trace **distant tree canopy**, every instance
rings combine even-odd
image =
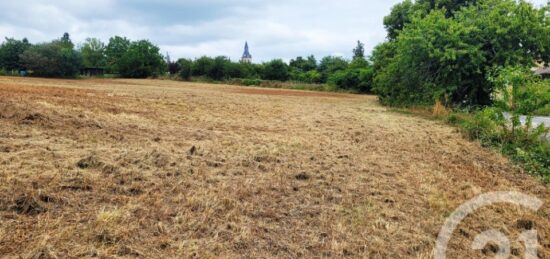
[[[105,50],[105,44],[100,40],[96,38],[89,38],[81,45],[80,50],[83,60],[83,67],[91,67],[100,68],[105,67],[106,63]]]
[[[353,51],[353,60],[361,59],[365,59],[365,54],[364,45],[361,41],[357,41],[357,45],[355,49]]]
[[[189,80],[197,78],[220,81],[238,79],[247,79],[249,83],[258,84],[261,80],[278,81],[289,81],[317,84],[330,84],[335,89],[368,92],[372,87],[372,67],[365,57],[364,43],[358,41],[353,51],[353,59],[349,60],[335,56],[329,56],[322,58],[319,63],[314,55],[305,57],[299,56],[287,63],[280,59],[276,59],[259,64],[235,62],[224,56],[210,57],[204,56],[194,60],[184,59],[172,61],[168,54],[165,58],[160,52],[160,49],[148,40],[133,41],[121,36],[115,36],[110,38],[107,45],[97,38],[88,38],[75,49],[75,45],[71,39],[69,33],[65,33],[62,37],[51,42],[32,45],[25,39],[21,40],[7,39],[0,45],[0,74],[15,74],[21,69],[28,69],[30,75],[49,77],[77,77],[83,68],[98,68],[103,69],[108,73],[127,78],[142,78],[166,75],[176,76],[184,80]]]
[[[149,41],[145,40],[139,40],[141,41],[131,42],[126,51],[127,52],[122,53],[121,57],[115,61],[116,67],[121,76],[132,78],[143,78],[160,75],[166,71],[167,67],[162,54],[160,54],[160,49]]]
[[[462,105],[486,105],[492,102],[491,97],[493,86],[489,79],[491,72],[500,67],[509,66],[521,66],[532,67],[535,61],[550,62],[550,34],[549,17],[547,13],[548,7],[537,9],[531,4],[522,1],[506,0],[480,0],[476,1],[435,1],[435,9],[428,12],[431,7],[423,11],[429,1],[404,2],[395,6],[390,15],[385,20],[389,41],[376,47],[372,55],[374,74],[374,88],[384,102],[395,105],[430,104],[440,98],[449,104]]]
[[[124,37],[116,36],[109,39],[109,42],[105,49],[105,53],[106,65],[109,72],[114,73],[119,73],[119,62],[122,57],[128,50],[132,41]]]
[[[27,39],[20,40],[16,40],[11,38],[6,38],[4,42],[0,46],[0,68],[10,71],[22,69],[25,68],[21,62],[20,55],[30,48],[31,46]]]
[[[73,49],[74,46],[68,37],[67,33],[61,39],[53,41],[49,43],[44,43],[31,46],[20,55],[21,68],[22,67],[33,71],[34,75],[46,77],[74,77],[78,75],[82,64],[82,58],[79,52]]]
[[[262,75],[262,79],[271,80],[275,80],[284,81],[288,80],[290,76],[289,72],[289,68],[287,64],[281,60],[280,59],[276,59],[271,61],[264,64],[264,70]]]
[[[304,58],[300,56],[295,59],[292,59],[289,64],[290,68],[296,69],[302,72],[306,72],[311,71],[317,69],[317,61],[316,59],[312,54],[305,59]]]

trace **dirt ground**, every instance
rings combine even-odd
[[[545,203],[536,214],[521,207],[504,204],[481,209],[460,224],[449,244],[448,258],[492,258],[497,249],[491,244],[481,251],[471,250],[471,244],[477,234],[494,227],[511,238],[513,257],[522,258],[525,249],[523,243],[515,241],[523,230],[538,230],[538,257],[550,258],[550,188],[523,173],[502,156],[465,139],[452,127],[418,117],[392,112],[377,104],[376,97],[148,80],[55,80],[0,77],[0,258],[20,258],[136,257],[141,258],[330,258],[334,257],[387,258],[431,258],[437,236],[446,218],[464,202],[488,191],[517,191],[536,196]]]

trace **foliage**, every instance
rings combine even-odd
[[[353,60],[362,59],[364,60],[365,58],[365,54],[364,45],[361,41],[357,41],[357,45],[356,48],[353,49]]]
[[[116,63],[120,74],[124,77],[135,78],[144,78],[152,76],[157,76],[165,72],[166,66],[163,55],[161,54],[159,48],[147,40],[139,40],[141,41],[132,42],[125,53],[120,58]]]
[[[305,59],[304,58],[300,56],[295,59],[292,59],[289,64],[290,68],[297,70],[300,72],[307,72],[315,70],[317,67],[317,61],[316,59],[312,54]]]
[[[383,22],[386,29],[388,33],[388,39],[395,40],[399,34],[404,28],[406,24],[410,23],[415,12],[416,12],[417,6],[415,6],[411,0],[406,0],[406,1],[396,4],[392,9],[390,14],[384,18]]]
[[[219,56],[215,58],[206,71],[206,76],[214,80],[221,80],[225,78],[226,76],[226,72],[227,64],[231,62],[230,61],[227,57],[221,56]]]
[[[367,68],[362,68],[350,69],[338,71],[333,74],[329,77],[329,84],[337,89],[350,90],[358,92],[366,93],[371,91],[372,80],[373,74],[373,70],[371,66]]]
[[[106,63],[105,58],[105,44],[100,40],[96,38],[87,38],[85,42],[81,45],[80,50],[82,56],[83,62],[83,66],[85,67],[100,68],[104,67]]]
[[[340,57],[328,56],[322,59],[319,65],[318,69],[322,76],[322,82],[327,82],[328,78],[331,74],[333,74],[338,71],[346,70],[348,68],[349,62],[344,59]]]
[[[193,61],[188,59],[180,59],[176,62],[178,65],[179,71],[177,71],[179,77],[183,80],[188,80],[191,78],[192,72]]]
[[[550,182],[550,130],[541,125],[535,129],[532,125],[532,112],[526,112],[526,108],[534,110],[541,105],[539,98],[546,98],[549,92],[548,87],[542,95],[534,95],[526,94],[532,85],[536,87],[549,82],[543,82],[521,67],[508,67],[500,70],[491,79],[498,91],[495,95],[495,106],[485,108],[470,114],[456,113],[449,115],[447,121],[461,127],[469,138],[479,140],[484,146],[497,148],[504,154],[523,166],[527,172],[539,176],[546,182]],[[523,122],[519,117],[523,114],[528,114],[527,118]]]
[[[107,68],[110,73],[119,73],[120,68],[119,67],[121,58],[125,55],[129,48],[131,43],[129,39],[124,37],[116,36],[111,38],[110,38],[109,42],[105,49],[105,56]]]
[[[192,75],[195,76],[202,76],[207,74],[214,62],[215,61],[211,58],[206,56],[204,56],[195,60],[192,67]]]
[[[419,15],[414,16],[411,23],[404,27],[395,40],[384,44],[376,50],[373,56],[375,71],[374,88],[383,102],[392,105],[406,105],[431,104],[442,97],[449,101],[448,105],[491,105],[492,84],[489,80],[489,73],[496,67],[511,65],[531,66],[534,60],[550,61],[548,54],[548,22],[543,11],[536,9],[530,4],[523,2],[517,3],[512,0],[484,0],[475,5],[470,5],[454,12],[452,17],[447,17],[446,9],[436,10],[423,17]]]
[[[294,81],[300,82],[311,83],[318,83],[316,84],[322,83],[322,76],[317,70],[313,70],[305,72],[295,69],[291,69],[290,74],[290,79]]]
[[[21,62],[23,66],[32,71],[32,74],[37,76],[52,77],[76,77],[79,73],[82,63],[82,59],[79,53],[72,48],[72,44],[67,44],[66,38],[65,40],[56,40],[50,43],[45,43],[32,46],[22,54],[20,56]]]
[[[241,81],[241,84],[245,86],[260,86],[262,82],[261,80],[257,79],[245,79]]]
[[[269,80],[274,80],[285,81],[289,79],[290,77],[289,71],[289,67],[286,63],[279,59],[278,59],[270,61],[264,64],[264,67],[262,75],[262,79]]]
[[[0,46],[0,68],[9,71],[24,69],[24,67],[21,63],[20,59],[20,55],[24,53],[28,49],[29,49],[31,45],[27,39],[17,40],[10,38],[6,38],[4,42]]]
[[[540,77],[536,76],[528,69],[520,67],[507,67],[502,69],[498,70],[498,75],[491,79],[495,86],[495,92],[492,96],[496,106],[501,108],[506,111],[513,111],[519,114],[526,115],[533,115],[550,116],[550,81],[541,79]]]
[[[513,116],[510,121],[503,116],[503,112],[500,108],[488,107],[477,113],[458,122],[468,136],[472,139],[477,139],[485,146],[498,148],[504,154],[510,157],[514,161],[521,164],[528,173],[539,176],[546,182],[550,182],[550,144],[548,140],[548,130],[541,126],[537,128],[532,128],[530,118],[523,126],[520,122],[518,116]],[[457,118],[455,114],[451,120],[456,122]]]

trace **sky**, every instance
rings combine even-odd
[[[251,0],[203,0],[199,1],[177,0],[32,0],[24,1],[0,0],[0,37],[21,38],[26,37],[33,43],[49,41],[60,36],[67,31],[77,45],[90,37],[97,37],[106,43],[111,36],[118,35],[125,36],[133,40],[147,39],[160,47],[163,54],[167,53],[174,59],[224,55],[236,61],[241,57],[245,41],[248,41],[255,63],[279,58],[287,61],[298,56],[306,56],[312,54],[319,58],[328,55],[335,55],[350,58],[358,39],[364,43],[368,54],[375,45],[384,41],[386,34],[382,22],[385,15],[389,14],[391,7],[402,0]],[[529,0],[536,4],[545,4],[547,0]]]

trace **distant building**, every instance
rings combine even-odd
[[[241,60],[242,63],[251,63],[252,61],[252,56],[249,51],[249,47],[247,42],[245,42],[244,52],[242,57]]]

